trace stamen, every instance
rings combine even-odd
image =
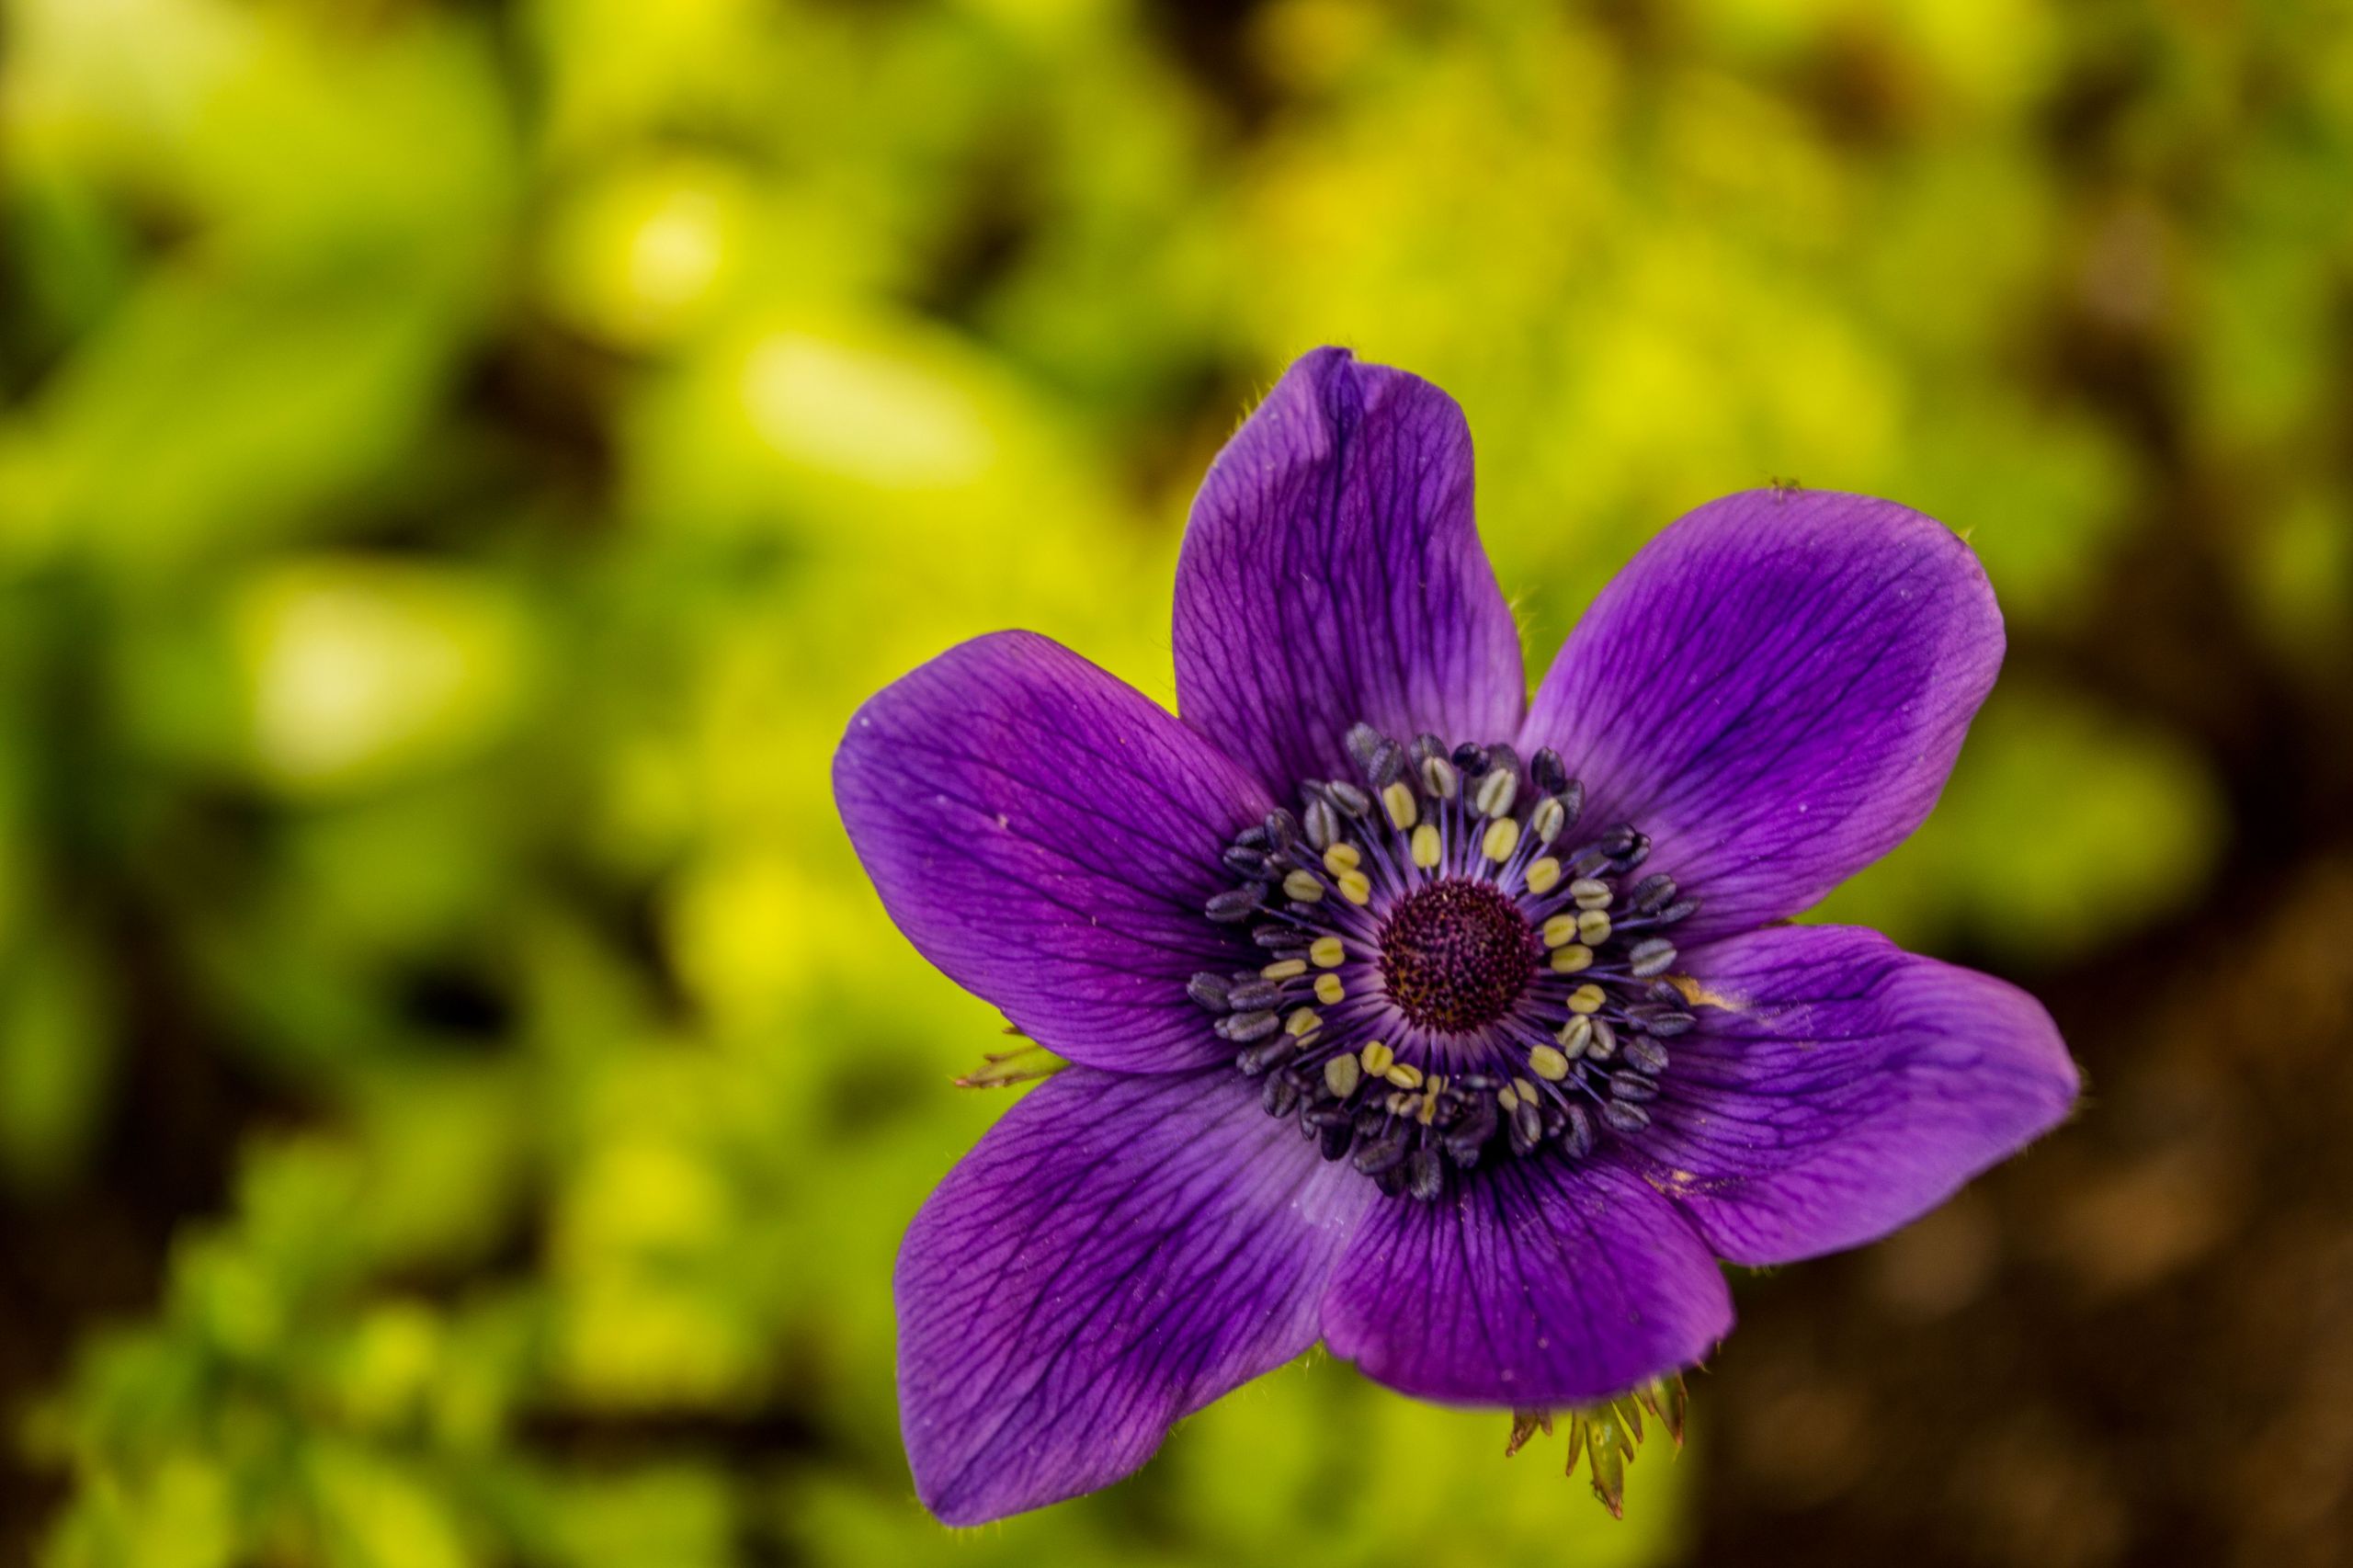
[[[1278,982],[1289,976],[1279,974],[1267,974],[1262,978],[1237,983],[1229,994],[1229,1005],[1236,1011],[1250,1011],[1273,1007],[1279,1005],[1282,995],[1282,987]],[[1284,966],[1269,966],[1278,970]]]
[[[1641,1102],[1655,1098],[1659,1086],[1651,1079],[1636,1072],[1621,1072],[1610,1075],[1608,1081],[1614,1095],[1620,1100]]]
[[[1517,799],[1518,780],[1516,773],[1497,769],[1485,775],[1481,780],[1473,801],[1481,813],[1491,818],[1504,818],[1509,813]]]
[[[1498,816],[1491,823],[1483,838],[1483,852],[1488,860],[1498,862],[1507,859],[1517,846],[1520,836],[1520,826],[1517,820],[1507,816]]]
[[[1278,1036],[1262,1042],[1251,1045],[1239,1053],[1235,1059],[1237,1068],[1246,1076],[1259,1076],[1283,1065],[1294,1052],[1296,1046],[1291,1040]]]
[[[1571,780],[1562,759],[1556,751],[1549,747],[1540,749],[1531,759],[1529,771],[1536,787],[1546,795],[1558,797],[1570,787]]]
[[[1226,891],[1214,895],[1208,901],[1205,911],[1210,920],[1221,924],[1235,924],[1249,918],[1258,909],[1260,894],[1256,887],[1245,887]]]
[[[1646,878],[1637,885],[1629,898],[1629,906],[1635,914],[1654,914],[1673,900],[1677,890],[1675,880],[1662,872]]]
[[[1639,1107],[1617,1098],[1611,1098],[1604,1102],[1601,1108],[1604,1119],[1614,1129],[1622,1133],[1639,1132],[1650,1124],[1650,1115]]]
[[[1282,886],[1287,896],[1297,902],[1311,903],[1320,901],[1323,896],[1323,885],[1312,873],[1302,869],[1294,869],[1286,875]]]
[[[1637,1035],[1625,1042],[1624,1056],[1629,1063],[1655,1077],[1665,1072],[1669,1063],[1668,1051],[1650,1037]]]
[[[1231,1041],[1245,1043],[1263,1039],[1274,1033],[1280,1026],[1280,1020],[1276,1013],[1262,1010],[1235,1015],[1218,1020],[1216,1031]]]
[[[1319,968],[1331,969],[1338,967],[1346,957],[1344,946],[1339,937],[1327,935],[1317,938],[1310,945],[1308,959]]]
[[[1345,830],[1338,810],[1330,799],[1319,797],[1307,807],[1304,815],[1304,826],[1309,846],[1320,853],[1328,853],[1332,848],[1339,846]]]
[[[1228,847],[1222,855],[1222,862],[1232,874],[1248,880],[1269,879],[1273,875],[1263,849],[1237,844]]]
[[[1414,827],[1418,815],[1417,802],[1412,790],[1401,781],[1394,781],[1382,788],[1381,798],[1384,811],[1392,825],[1401,831]]]

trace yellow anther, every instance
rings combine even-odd
[[[1382,789],[1381,796],[1385,813],[1393,826],[1400,831],[1414,827],[1418,818],[1418,807],[1415,796],[1409,786],[1400,780],[1393,781]]]
[[[1295,1037],[1303,1038],[1322,1028],[1320,1016],[1313,1007],[1302,1006],[1291,1010],[1285,1022],[1285,1031]]]
[[[1359,866],[1362,860],[1361,852],[1352,844],[1336,843],[1325,849],[1322,858],[1324,868],[1336,877]]]
[[[1442,840],[1439,831],[1435,824],[1425,823],[1413,829],[1410,844],[1411,858],[1415,865],[1425,869],[1435,868],[1441,858]]]
[[[1592,964],[1594,956],[1590,949],[1581,945],[1573,944],[1555,950],[1551,956],[1550,966],[1553,973],[1567,974],[1582,971]]]
[[[1313,983],[1313,992],[1318,1000],[1327,1006],[1337,1004],[1346,994],[1345,986],[1337,975],[1326,972],[1317,975]]]
[[[1385,1074],[1394,1061],[1393,1051],[1383,1042],[1375,1040],[1364,1046],[1359,1053],[1360,1065],[1367,1074],[1376,1076]]]
[[[1336,1097],[1345,1098],[1353,1093],[1360,1081],[1361,1074],[1358,1062],[1354,1055],[1344,1054],[1332,1058],[1324,1064],[1323,1074],[1327,1089]]]
[[[1572,1013],[1588,1015],[1597,1011],[1607,999],[1604,993],[1597,985],[1587,983],[1579,986],[1569,994],[1566,1005]]]
[[[1336,882],[1340,892],[1350,903],[1361,906],[1369,903],[1372,892],[1369,878],[1360,870],[1350,869],[1339,873]]]
[[[1322,883],[1313,873],[1302,869],[1296,869],[1287,874],[1282,884],[1285,893],[1295,901],[1313,903],[1321,900],[1324,891]]]
[[[1545,920],[1540,929],[1543,943],[1549,949],[1559,949],[1575,940],[1577,933],[1577,919],[1573,914],[1562,913],[1553,915]]]
[[[1548,856],[1537,859],[1529,866],[1526,874],[1527,886],[1530,892],[1540,894],[1549,893],[1559,883],[1562,874],[1562,866],[1558,859]]]
[[[1421,1125],[1427,1126],[1432,1124],[1439,1104],[1439,1097],[1434,1090],[1416,1097],[1418,1102],[1415,1113],[1415,1118]]]
[[[1343,961],[1345,955],[1343,942],[1336,936],[1325,936],[1314,939],[1309,949],[1309,958],[1318,968],[1328,969],[1337,968]]]
[[[1571,898],[1580,909],[1606,908],[1612,900],[1612,892],[1605,881],[1590,878],[1579,878],[1570,884]]]
[[[1474,803],[1482,814],[1498,818],[1509,813],[1517,796],[1518,779],[1516,772],[1497,768],[1484,776],[1480,781],[1474,793]]]
[[[1612,923],[1608,915],[1604,911],[1589,910],[1579,915],[1576,921],[1577,931],[1587,945],[1597,945],[1607,940],[1612,933]]]
[[[1512,1081],[1519,1100],[1531,1106],[1540,1106],[1541,1102],[1540,1092],[1534,1084],[1524,1078]]]
[[[1285,981],[1304,974],[1307,966],[1304,961],[1297,959],[1289,959],[1267,964],[1260,971],[1262,978],[1270,981]]]
[[[1578,1016],[1570,1018],[1555,1036],[1565,1056],[1572,1061],[1584,1054],[1594,1034],[1593,1020],[1587,1017]]]
[[[1539,1078],[1558,1083],[1566,1077],[1570,1070],[1570,1059],[1556,1048],[1548,1045],[1535,1047],[1529,1054],[1529,1067]]]
[[[1410,1063],[1393,1061],[1382,1074],[1387,1081],[1399,1088],[1410,1090],[1419,1087],[1424,1080],[1424,1075],[1420,1069]]]
[[[1507,1114],[1515,1108],[1518,1102],[1517,1093],[1511,1085],[1507,1084],[1496,1090],[1497,1106]]]
[[[1509,858],[1518,845],[1521,830],[1517,819],[1501,816],[1491,823],[1482,839],[1482,851],[1488,860],[1500,862]]]

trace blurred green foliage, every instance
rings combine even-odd
[[[2347,646],[2343,375],[2310,323],[2347,296],[2353,46],[2300,12],[2019,0],[1688,0],[1651,8],[1298,0],[1204,12],[1124,0],[241,3],[237,0],[8,0],[0,89],[0,1175],[28,1207],[117,1180],[127,1087],[157,1062],[213,1062],[233,1181],[186,1194],[146,1311],[76,1333],[14,1436],[65,1488],[41,1548],[56,1568],[932,1562],[1651,1562],[1675,1551],[1688,1468],[1646,1455],[1618,1528],[1540,1451],[1503,1464],[1501,1420],[1414,1407],[1317,1358],[1189,1423],[1141,1480],[1041,1517],[951,1539],[915,1507],[896,1444],[888,1274],[905,1218],[1002,1104],[949,1089],[1000,1023],[915,960],[858,876],[829,803],[828,756],[856,701],[955,639],[1007,624],[1043,629],[1166,699],[1168,582],[1188,492],[1226,431],[1291,354],[1328,339],[1432,377],[1462,399],[1480,444],[1483,524],[1539,669],[1586,597],[1648,533],[1700,500],[1777,475],[1904,498],[1970,533],[2023,641],[2061,636],[2194,480],[2228,495],[2225,599],[2317,672]],[[2218,839],[2215,783],[2160,717],[2095,699],[2057,662],[1998,691],[1931,826],[1828,912],[2031,970],[2125,937],[2201,892]],[[2134,428],[2055,367],[2143,354],[2182,378],[2186,425]]]

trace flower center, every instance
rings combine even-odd
[[[1206,917],[1233,934],[1235,967],[1195,973],[1187,990],[1236,1050],[1236,1070],[1261,1084],[1261,1106],[1392,1193],[1434,1200],[1458,1172],[1497,1158],[1585,1158],[1601,1139],[1642,1134],[1670,1063],[1666,1042],[1695,1026],[1689,993],[1669,974],[1678,956],[1665,931],[1698,908],[1665,874],[1634,878],[1651,842],[1630,824],[1577,835],[1584,791],[1549,749],[1525,764],[1508,744],[1448,746],[1428,733],[1404,744],[1360,723],[1347,739],[1365,782],[1313,778],[1300,785],[1301,811],[1278,810],[1236,835],[1221,858],[1235,885],[1208,901]]]
[[[1388,996],[1406,1018],[1437,1034],[1463,1034],[1501,1019],[1529,986],[1546,950],[1513,900],[1490,883],[1457,878],[1405,893],[1392,912],[1381,935],[1379,965]]]

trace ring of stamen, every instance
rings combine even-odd
[[[1576,837],[1583,791],[1549,749],[1525,764],[1508,745],[1446,744],[1429,734],[1404,744],[1358,724],[1347,743],[1366,781],[1307,780],[1299,813],[1278,810],[1238,834],[1221,858],[1236,885],[1209,901],[1204,913],[1256,960],[1193,976],[1188,994],[1211,1013],[1243,1074],[1261,1080],[1261,1105],[1390,1192],[1434,1199],[1456,1170],[1495,1157],[1584,1157],[1601,1138],[1640,1135],[1671,1064],[1670,1042],[1696,1023],[1685,990],[1669,976],[1677,956],[1667,931],[1699,907],[1663,874],[1635,879],[1650,841],[1629,824]]]

